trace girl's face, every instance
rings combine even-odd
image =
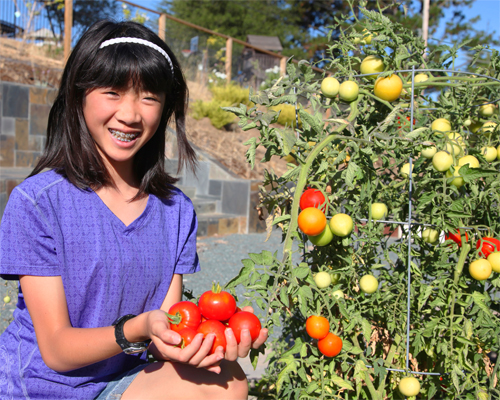
[[[103,159],[115,167],[124,166],[131,167],[134,156],[153,136],[159,125],[165,100],[165,95],[136,90],[131,86],[127,89],[99,88],[93,89],[85,95],[83,105],[83,112],[87,127]]]

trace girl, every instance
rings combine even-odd
[[[190,345],[181,350],[179,334],[170,330],[165,311],[181,299],[183,274],[200,270],[196,250],[197,220],[190,200],[172,185],[177,181],[164,171],[165,131],[168,123],[175,119],[179,152],[179,166],[196,166],[195,153],[187,141],[184,128],[187,88],[178,62],[166,44],[147,28],[132,22],[115,23],[104,21],[95,24],[83,35],[70,56],[64,71],[58,96],[49,115],[46,150],[31,175],[12,192],[0,226],[0,274],[5,279],[20,279],[19,298],[13,321],[0,338],[0,399],[243,399],[247,397],[247,379],[235,359],[247,356],[251,346],[257,348],[265,342],[268,333],[264,328],[253,344],[247,330],[238,346],[231,330],[226,331],[227,348],[209,355],[214,337],[197,335]],[[161,362],[147,364],[146,348]]]

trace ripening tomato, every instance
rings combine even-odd
[[[374,90],[373,88],[374,95],[383,100],[390,102],[396,101],[399,98],[402,91],[403,85],[401,78],[394,74],[384,78],[378,77],[374,85]]]
[[[168,313],[171,315],[175,315],[179,313],[181,317],[181,322],[178,324],[170,324],[170,329],[178,332],[183,328],[188,327],[195,330],[197,329],[201,322],[201,314],[199,309],[197,305],[189,301],[182,301],[175,304],[170,308]]]
[[[181,343],[177,346],[183,348],[184,348],[190,344],[196,335],[197,333],[196,329],[193,329],[189,327],[185,327],[180,329],[176,332],[181,336]]]
[[[251,337],[251,341],[254,342],[258,337],[260,333],[261,328],[261,324],[258,318],[252,312],[241,311],[234,314],[229,320],[228,326],[232,329],[235,336],[236,340],[239,345],[241,337],[241,331],[244,329],[248,329]]]
[[[334,357],[338,355],[342,349],[343,343],[341,338],[334,334],[330,332],[327,336],[322,339],[318,341],[318,348],[322,354],[328,357]]]
[[[236,312],[237,306],[234,297],[229,293],[225,291],[222,291],[220,285],[218,284],[213,286],[212,290],[207,291],[202,294],[198,302],[198,306],[202,315],[209,320],[214,320],[223,321],[227,320]]]
[[[476,244],[476,249],[480,249],[479,254],[480,257],[486,258],[492,253],[496,251],[500,251],[500,240],[490,237],[483,237],[482,240],[478,240]]]
[[[449,232],[446,234],[445,235],[445,240],[449,240],[450,239],[454,241],[460,248],[462,244],[461,239],[460,231],[457,229],[457,233],[453,233]],[[468,239],[468,235],[466,231],[465,233],[465,240],[467,243]]]
[[[322,316],[313,315],[307,318],[306,323],[306,330],[309,336],[314,339],[323,339],[328,335],[330,327],[328,320]]]
[[[327,223],[326,217],[324,213],[320,210],[314,207],[310,207],[301,211],[298,217],[298,225],[300,230],[305,234],[311,236],[315,236],[321,234],[325,228]]]
[[[299,204],[301,210],[311,207],[318,208],[323,204],[325,204],[320,210],[324,213],[326,210],[325,197],[321,191],[313,188],[308,188],[310,189],[305,190],[301,196]]]
[[[215,320],[208,320],[202,323],[201,323],[197,330],[197,333],[202,333],[205,337],[211,333],[215,334],[215,338],[211,349],[209,354],[214,354],[217,347],[222,346],[225,352],[227,343],[225,336],[225,330],[226,328],[222,322]]]

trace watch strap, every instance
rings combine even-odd
[[[114,321],[112,325],[115,327],[115,338],[117,343],[125,354],[133,354],[142,352],[146,351],[148,346],[151,341],[150,339],[146,341],[140,342],[130,342],[125,338],[124,333],[123,327],[125,322],[137,316],[132,314],[128,314],[121,317]]]

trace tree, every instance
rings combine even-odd
[[[83,32],[91,26],[95,22],[102,19],[114,17],[117,11],[117,4],[115,0],[102,0],[98,1],[88,0],[74,0],[73,9],[73,26],[77,29],[73,34],[74,38],[79,38]],[[64,0],[44,0],[45,6],[50,25],[55,36],[55,25],[62,34],[64,31]]]

